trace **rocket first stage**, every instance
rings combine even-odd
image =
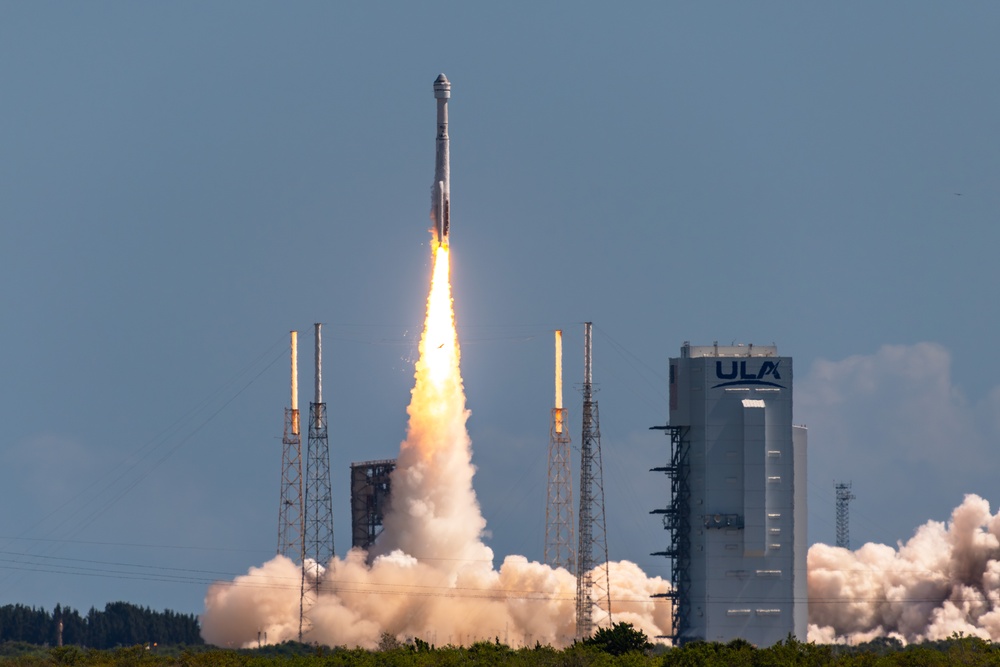
[[[432,231],[438,245],[448,248],[450,225],[450,169],[448,123],[448,101],[451,95],[451,84],[442,72],[434,82],[434,95],[437,102],[437,129],[434,185],[432,187],[432,205],[431,209]]]

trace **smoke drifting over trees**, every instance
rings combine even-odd
[[[953,512],[949,523],[930,521],[919,528],[911,539],[895,548],[886,545],[869,543],[854,551],[821,544],[814,545],[809,551],[810,641],[858,643],[886,635],[907,642],[944,639],[957,632],[993,640],[1000,640],[1000,513],[991,514],[988,502],[977,495],[968,495]]]

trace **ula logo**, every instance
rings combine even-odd
[[[723,367],[726,362],[716,361],[716,378],[725,381],[711,387],[714,388],[739,385],[755,385],[785,388],[782,384],[763,379],[769,376],[775,380],[781,380],[779,369],[780,362],[764,361],[758,371],[748,370],[746,360],[740,361],[732,360],[727,368]]]

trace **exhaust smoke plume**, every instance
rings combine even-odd
[[[392,504],[369,566],[367,554],[353,549],[344,559],[334,558],[321,576],[319,598],[306,612],[302,641],[374,648],[384,632],[401,639],[416,637],[437,644],[463,644],[497,638],[512,646],[538,643],[562,646],[572,642],[575,629],[575,577],[562,568],[555,569],[519,556],[507,556],[498,570],[493,569],[493,551],[481,541],[485,524],[472,484],[471,444],[466,428],[466,409],[449,279],[449,250],[435,243],[433,275],[411,398],[408,428],[392,479]],[[255,646],[264,632],[270,644],[298,638],[301,567],[280,556],[234,580],[212,584],[207,594],[201,632],[208,643],[225,646]],[[632,562],[610,563],[610,584],[613,620],[629,622],[652,638],[670,632],[670,603],[649,597],[669,590],[669,583],[659,577],[649,578]],[[595,611],[594,618],[606,617],[606,613]],[[603,578],[598,567],[593,576]]]
[[[858,643],[884,636],[894,637],[904,642],[944,639],[957,632],[995,641],[1000,640],[1000,512],[992,516],[987,500],[968,494],[961,505],[954,510],[948,523],[930,521],[919,528],[910,540],[896,548],[871,542],[854,551],[820,544],[812,546],[808,555],[809,621],[809,639],[822,643],[841,642]]]

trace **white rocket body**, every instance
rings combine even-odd
[[[437,243],[447,247],[449,238],[450,224],[450,168],[448,124],[448,103],[451,93],[451,84],[443,73],[434,81],[434,94],[437,101],[437,127],[434,183],[432,187],[432,204],[431,211],[432,229]]]

